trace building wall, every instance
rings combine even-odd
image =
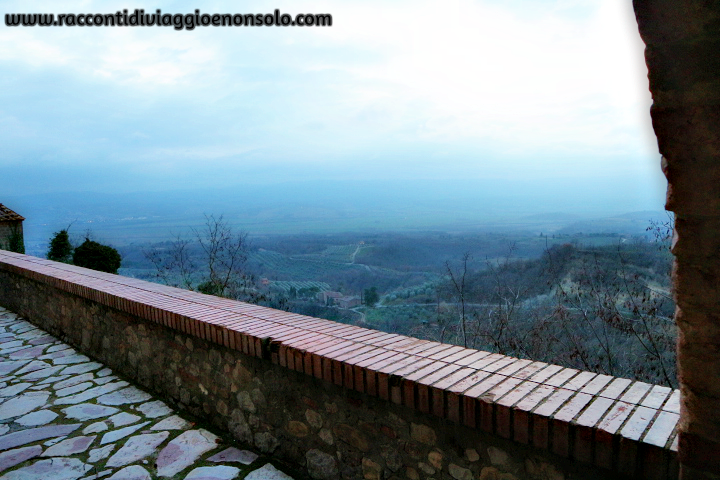
[[[7,248],[9,239],[15,230],[17,228],[22,235],[23,232],[22,221],[12,221],[10,222],[0,222],[0,248]]]
[[[720,322],[720,53],[720,2],[691,0],[634,0],[634,6],[641,36],[646,45],[645,54],[650,89],[653,99],[651,115],[662,159],[662,169],[668,181],[666,208],[675,213],[675,229],[672,249],[676,259],[673,272],[674,294],[677,307],[675,318],[679,328],[678,351],[678,373],[682,394],[682,418],[679,438],[682,478],[720,478]]]

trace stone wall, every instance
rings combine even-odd
[[[679,392],[658,386],[370,330],[227,300],[21,255],[0,251],[0,303],[41,326],[174,404],[233,434],[239,441],[307,468],[311,479],[529,479],[670,478],[677,475],[675,424],[678,418]]]
[[[21,234],[23,233],[22,222],[13,221],[11,222],[6,222],[0,221],[0,248],[7,248],[9,240],[13,233],[17,231]]]
[[[662,168],[668,180],[666,208],[675,213],[675,232],[672,250],[676,257],[673,278],[677,308],[675,317],[679,328],[678,353],[678,373],[682,394],[682,418],[679,437],[682,478],[720,478],[720,305],[720,53],[720,2],[691,0],[634,0],[634,6],[641,36],[646,45],[645,53],[650,88],[653,98],[651,114],[660,152],[663,156]]]

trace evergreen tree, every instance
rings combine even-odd
[[[24,239],[22,231],[18,227],[13,227],[11,233],[8,238],[8,250],[12,252],[23,254],[25,253]]]
[[[46,257],[50,260],[66,263],[72,263],[73,253],[73,248],[69,240],[69,237],[67,229],[63,229],[62,231],[56,232],[50,241],[50,246]]]
[[[373,286],[369,289],[365,289],[363,293],[364,301],[365,304],[370,307],[374,307],[379,300],[379,295],[377,291],[377,288]]]
[[[76,248],[73,255],[73,262],[75,265],[100,271],[116,274],[121,264],[121,257],[118,251],[113,248],[90,240],[86,238],[82,245]]]

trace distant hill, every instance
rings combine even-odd
[[[117,245],[165,240],[174,234],[202,225],[204,213],[223,215],[233,225],[252,234],[285,234],[404,231],[483,232],[567,233],[586,232],[635,234],[644,231],[646,219],[633,214],[619,214],[638,203],[601,194],[601,188],[594,189],[581,188],[568,182],[559,189],[557,184],[518,182],[507,180],[356,180],[347,179],[258,184],[245,184],[230,188],[117,193],[99,192],[78,192],[17,195],[2,199],[27,218],[24,229],[29,252],[42,250],[52,233],[73,223],[71,232],[80,235],[90,229],[98,240]],[[653,219],[663,215],[653,212]]]

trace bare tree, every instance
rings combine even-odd
[[[460,319],[459,317],[460,336],[462,340],[462,345],[467,348],[468,344],[467,339],[466,316],[466,298],[467,294],[466,285],[466,277],[468,273],[468,262],[471,258],[470,252],[466,252],[463,256],[461,263],[460,272],[459,270],[456,274],[451,267],[449,261],[446,264],[446,270],[457,295]]]
[[[152,263],[156,270],[155,277],[167,285],[193,290],[195,282],[194,277],[196,270],[196,266],[192,260],[189,250],[192,242],[178,234],[165,251],[159,249],[145,250],[143,252],[146,258]]]
[[[223,216],[205,215],[205,222],[202,228],[191,230],[193,239],[177,235],[166,249],[157,248],[143,253],[154,266],[157,278],[165,284],[202,292],[208,294],[250,301],[260,300],[254,288],[254,277],[247,272],[247,262],[250,248],[246,233],[234,231]]]
[[[206,280],[197,287],[199,291],[213,295],[237,298],[246,293],[252,282],[252,277],[245,272],[249,246],[246,232],[235,233],[230,225],[224,220],[222,215],[217,218],[213,215],[205,215],[205,225],[201,230],[193,229],[194,234],[204,254],[207,271]]]
[[[662,280],[663,261],[643,268],[626,258],[632,251],[624,250],[618,245],[616,253],[606,249],[580,250],[570,244],[547,250],[542,262],[531,263],[511,260],[512,248],[505,259],[487,262],[487,268],[480,272],[468,272],[466,254],[459,270],[453,270],[446,264],[449,279],[444,288],[459,310],[459,321],[454,321],[460,333],[455,343],[494,351],[502,354],[540,360],[611,375],[632,377],[673,387],[677,385],[674,356],[676,329],[671,317],[673,305],[668,292],[657,283],[649,284],[647,279]],[[437,322],[438,335],[444,337],[447,323]],[[523,269],[527,267],[536,269],[529,272]]]

